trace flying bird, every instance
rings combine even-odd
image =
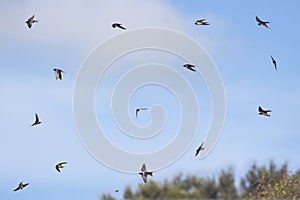
[[[65,73],[63,70],[54,68],[53,71],[55,72],[55,76],[56,80],[59,80],[57,79],[62,80],[62,73]]]
[[[33,23],[37,23],[39,21],[34,19],[35,15],[34,15],[28,19],[25,23],[27,24],[28,28],[31,28]]]
[[[267,25],[271,22],[263,21],[259,18],[256,16],[256,21],[258,22],[258,26],[263,26],[269,29],[271,28]]]
[[[209,24],[204,20],[206,19],[202,19],[200,20],[196,20],[195,25],[211,25]]]
[[[112,26],[114,28],[119,28],[125,30],[127,29],[121,25],[123,24],[117,23],[113,23]]]
[[[65,167],[63,165],[67,164],[67,162],[61,162],[57,164],[56,164],[55,168],[58,172],[62,172],[59,170]]]
[[[37,113],[35,113],[35,122],[30,126],[35,126],[42,123],[41,122],[40,120],[39,122],[39,117]]]
[[[146,170],[146,166],[145,163],[144,163],[141,168],[141,172],[138,173],[141,175],[144,182],[145,183],[147,183],[147,177],[148,175],[152,176],[153,174],[153,172],[150,172]]]
[[[20,182],[17,188],[14,189],[14,191],[16,191],[21,190],[26,187],[29,183],[22,184],[24,183],[22,182]]]
[[[201,150],[204,150],[204,143],[202,142],[198,149],[197,148],[195,156],[197,156]]]
[[[263,115],[269,117],[270,117],[270,114],[267,112],[273,112],[270,110],[263,110],[261,107],[261,106],[258,107],[259,115]]]
[[[138,116],[138,114],[139,112],[143,110],[148,110],[148,108],[138,108],[135,110],[136,120]]]
[[[195,66],[191,64],[185,64],[182,66],[190,70],[195,72],[196,70],[195,71]]]
[[[271,54],[271,56],[272,62],[274,66],[276,71],[277,71],[277,65],[276,61],[273,57]]]
[[[115,192],[118,193],[119,191],[119,189],[116,189]]]

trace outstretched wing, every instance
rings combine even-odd
[[[261,19],[259,19],[256,15],[256,20],[258,23],[262,23]]]
[[[35,122],[39,122],[39,118],[37,113],[35,113]]]
[[[141,168],[141,170],[142,172],[146,172],[146,167],[145,163],[144,163]]]

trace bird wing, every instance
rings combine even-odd
[[[61,165],[67,164],[67,162],[60,162],[62,163],[58,163]]]
[[[32,27],[32,23],[30,21],[26,21],[27,26],[30,28]]]
[[[35,122],[39,122],[39,118],[37,113],[35,113]]]
[[[202,142],[199,148],[201,149],[199,150],[204,150],[204,142]]]
[[[30,184],[28,183],[24,184],[23,183],[23,187],[25,187]]]
[[[13,190],[14,191],[16,191],[20,189],[19,185],[18,187]]]
[[[200,148],[197,148],[196,151],[195,156],[197,156],[199,154],[200,150]]]
[[[34,19],[35,15],[34,15],[28,19],[28,21],[32,21]]]
[[[141,168],[141,171],[144,172],[146,171],[146,167],[145,163],[144,163]]]
[[[262,22],[256,15],[256,20],[257,22],[262,23]]]
[[[60,172],[59,165],[58,163],[55,167],[58,172]]]
[[[193,67],[195,66],[189,66],[188,69],[190,69],[190,70],[195,72],[196,71]]]
[[[122,29],[126,30],[126,28],[121,25],[123,24],[118,24],[117,26]]]
[[[58,73],[58,77],[61,81],[62,77],[62,71],[59,71]]]

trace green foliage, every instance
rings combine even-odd
[[[240,181],[240,187],[236,187],[233,169],[231,168],[221,171],[216,179],[214,176],[205,178],[194,175],[189,175],[183,176],[183,174],[178,174],[171,180],[165,180],[162,184],[151,180],[146,184],[140,184],[137,190],[133,192],[131,188],[127,186],[124,191],[123,198],[131,200],[136,199],[140,200],[149,199],[300,199],[300,168],[295,174],[289,173],[287,164],[283,165],[278,169],[272,160],[267,168],[266,166],[258,167],[255,162]],[[113,200],[114,198],[109,195],[102,195],[102,200]]]
[[[221,170],[221,173],[219,177],[219,184],[218,189],[220,194],[220,198],[223,199],[236,199],[237,197],[237,192],[236,188],[234,184],[234,178],[233,171],[230,167],[227,171],[223,170]]]

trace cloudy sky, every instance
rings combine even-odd
[[[127,185],[134,187],[143,182],[138,175],[114,170],[102,164],[91,155],[83,145],[78,134],[73,114],[73,94],[75,81],[81,66],[90,53],[100,44],[125,31],[111,28],[111,23],[120,22],[130,31],[146,27],[155,27],[171,29],[182,33],[198,42],[207,52],[217,67],[222,78],[225,87],[227,112],[222,134],[214,149],[206,158],[201,160],[194,157],[195,150],[204,138],[210,121],[210,97],[202,78],[181,67],[184,61],[180,58],[163,52],[141,51],[115,62],[104,76],[95,92],[95,110],[98,120],[110,141],[121,148],[131,152],[147,153],[163,147],[173,139],[180,120],[180,112],[176,98],[164,88],[153,85],[146,86],[135,92],[128,103],[128,112],[134,124],[144,126],[150,123],[150,115],[148,111],[141,113],[140,118],[135,121],[134,108],[141,106],[151,107],[155,104],[161,104],[166,112],[166,121],[162,135],[138,142],[136,138],[127,137],[115,126],[107,96],[111,95],[114,85],[127,70],[144,63],[161,63],[169,66],[183,75],[191,84],[199,101],[200,119],[198,132],[188,150],[174,164],[155,172],[153,179],[159,182],[180,172],[208,176],[217,175],[221,169],[233,166],[237,178],[245,173],[254,160],[260,165],[268,164],[272,158],[278,165],[287,162],[292,172],[300,168],[299,151],[299,119],[297,115],[300,108],[299,77],[300,69],[297,62],[300,30],[294,21],[298,18],[299,1],[289,0],[284,3],[271,1],[241,1],[233,0],[221,2],[215,0],[209,2],[170,0],[158,0],[150,1],[140,0],[86,1],[60,1],[56,0],[44,2],[34,0],[22,1],[0,1],[2,27],[0,33],[0,63],[2,74],[0,87],[1,95],[0,113],[1,127],[0,154],[2,161],[0,168],[0,199],[96,199],[103,193],[110,193],[118,198],[122,197],[122,191]],[[267,118],[257,114],[258,105],[272,110],[271,117]],[[65,71],[62,82],[55,80],[52,68],[61,68]],[[255,18],[256,14],[262,19],[270,22],[271,29],[258,27]],[[67,165],[60,174],[54,170],[55,163],[68,160]],[[30,29],[26,26],[25,21],[34,14],[39,21]],[[12,192],[20,181],[29,182],[28,188],[18,192]],[[194,26],[195,19],[207,19],[211,26]],[[30,127],[34,120],[34,113],[38,113],[42,122],[40,126]],[[270,54],[277,60],[278,72],[273,69]],[[119,194],[113,194],[116,188],[121,190]],[[125,163],[126,159],[115,158]]]

